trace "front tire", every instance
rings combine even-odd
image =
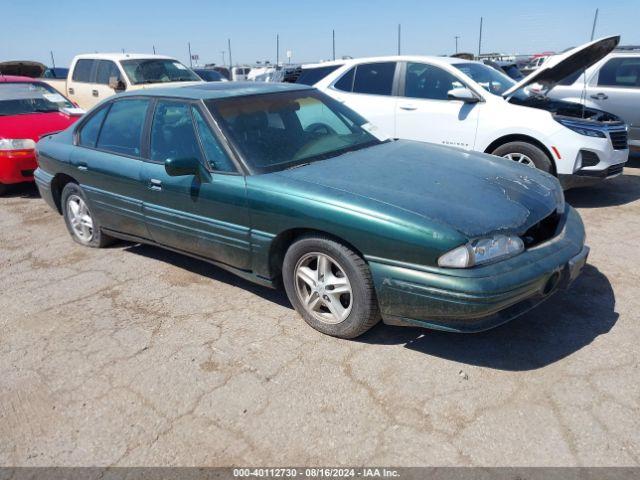
[[[296,310],[311,327],[325,334],[346,339],[355,338],[373,327],[380,319],[380,313],[370,271],[363,259],[349,248],[327,237],[312,236],[299,239],[290,246],[285,256],[283,266],[283,281],[289,299]]]
[[[84,246],[95,248],[102,248],[113,242],[112,238],[102,233],[99,221],[93,214],[90,209],[84,192],[79,185],[72,183],[68,183],[64,188],[61,195],[61,200],[62,210],[66,226],[72,238],[78,243]]]
[[[8,188],[7,189],[7,185],[0,183],[0,196],[3,196],[6,192]]]
[[[544,151],[535,145],[527,142],[515,141],[503,145],[495,149],[491,154],[512,160],[528,166],[537,168],[548,173],[552,173],[553,169],[551,161]]]

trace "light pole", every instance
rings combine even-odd
[[[332,30],[332,44],[333,60],[335,60],[335,30]]]
[[[193,66],[192,61],[191,46],[189,41],[188,43],[188,50],[190,66],[192,68]]]
[[[398,36],[397,54],[400,55],[401,53],[401,24],[398,24],[398,32],[397,36]]]
[[[455,35],[455,52],[457,55],[458,51],[458,41],[460,37],[460,36]]]
[[[480,22],[479,36],[478,49],[478,58],[480,58],[481,52],[482,39],[483,27],[483,17],[481,17]]]

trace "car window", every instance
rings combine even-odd
[[[334,88],[347,92],[351,92],[353,88],[353,82],[355,70],[355,66],[346,73],[334,84]]]
[[[68,108],[73,108],[73,105],[63,96],[47,84],[39,82],[0,82],[0,116],[28,114],[35,113],[57,112],[61,109]]]
[[[137,156],[141,156],[141,137],[149,101],[145,99],[128,99],[113,102],[101,129],[97,144],[97,148],[112,152],[126,155]]]
[[[468,62],[451,65],[469,77],[487,91],[496,95],[501,95],[517,83],[514,80],[502,72],[486,65],[474,62]],[[464,86],[461,82],[456,82],[453,88],[458,88]],[[447,81],[442,77],[445,82]]]
[[[627,87],[640,87],[640,57],[621,57],[611,59],[601,68],[598,79],[598,86]]]
[[[176,60],[166,59],[149,58],[145,59],[126,60],[121,62],[125,72],[131,83],[135,85],[157,83],[177,82],[188,81],[197,81],[201,80],[194,72]]]
[[[225,172],[235,172],[236,168],[224,151],[199,110],[192,106],[193,117],[196,125],[196,129],[201,141],[204,151],[206,159],[213,170]]]
[[[343,154],[347,152],[380,144],[385,138],[375,134],[375,129],[364,119],[344,105],[317,91],[310,89],[299,91],[272,93],[224,99],[206,100],[206,104],[229,140],[238,150],[252,169],[258,173],[277,171]]]
[[[360,93],[382,95],[391,95],[396,64],[395,62],[382,62],[376,63],[357,65],[353,87],[353,92]]]
[[[94,64],[94,60],[90,59],[81,59],[76,62],[72,77],[72,80],[78,82],[83,82],[87,83],[91,82],[91,74]]]
[[[313,85],[324,78],[342,65],[330,65],[332,66],[327,66],[311,68],[302,68],[302,72],[296,81],[298,83],[309,85]]]
[[[443,69],[435,66],[421,63],[408,63],[406,69],[405,92],[405,97],[440,100],[448,100],[448,92],[455,88],[464,87],[463,83],[456,77]],[[487,69],[494,70],[490,67],[486,67]]]
[[[105,106],[95,113],[85,122],[80,131],[79,140],[80,145],[88,147],[95,147],[102,124],[106,114],[109,110],[109,106]]]
[[[101,84],[108,85],[111,77],[115,77],[120,81],[120,74],[119,70],[117,66],[114,62],[107,60],[99,60],[96,73],[96,83]]]
[[[202,162],[202,155],[200,150],[188,104],[171,101],[159,101],[156,106],[151,129],[150,160],[163,162],[170,158],[176,159],[195,158]]]

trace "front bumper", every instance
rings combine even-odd
[[[35,156],[25,156],[23,157],[7,157],[0,158],[0,183],[5,184],[12,184],[33,181],[33,173],[37,166],[37,162]]]
[[[409,326],[418,326],[456,332],[477,332],[489,329],[511,320],[531,309],[560,289],[567,288],[579,274],[587,259],[589,250],[584,244],[584,228],[580,217],[571,207],[567,207],[567,220],[561,232],[551,240],[510,259],[485,266],[461,270],[403,265],[396,262],[379,259],[369,259],[383,319],[386,324]]]

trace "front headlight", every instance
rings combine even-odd
[[[21,150],[30,150],[35,149],[36,143],[31,139],[0,139],[0,151]]]
[[[521,253],[524,249],[523,241],[518,236],[497,234],[487,238],[477,239],[454,249],[446,253],[439,258],[438,263],[439,267],[456,268],[467,268],[479,265],[495,262]]]
[[[589,136],[589,137],[606,138],[605,133],[601,130],[595,128],[591,128],[574,120],[555,117],[555,120],[564,126],[582,135]]]

